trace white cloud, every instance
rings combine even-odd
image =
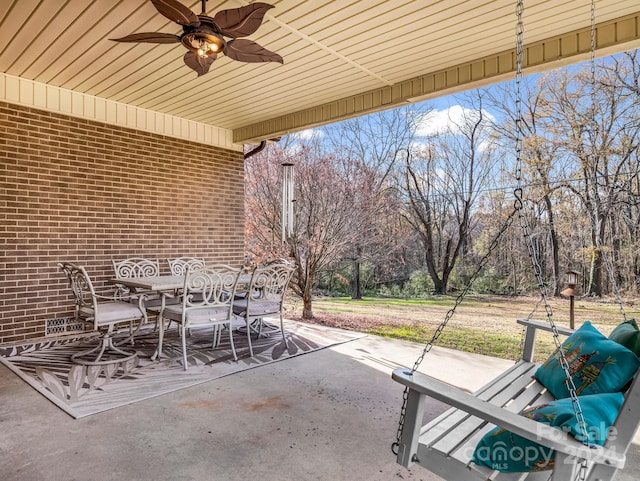
[[[319,130],[315,129],[306,129],[301,131],[294,134],[295,135],[300,139],[302,140],[306,140],[320,137],[324,134]]]
[[[416,134],[421,137],[424,137],[449,131],[454,131],[458,130],[458,125],[462,125],[466,119],[476,119],[478,114],[476,110],[467,108],[460,105],[454,105],[442,110],[435,110],[425,115],[417,127]],[[484,109],[482,114],[488,119],[492,120],[496,118]]]

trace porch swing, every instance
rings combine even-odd
[[[398,463],[408,468],[417,464],[446,480],[454,481],[481,480],[557,481],[582,480],[612,480],[625,463],[626,453],[640,421],[640,383],[637,376],[638,356],[625,348],[619,351],[625,356],[618,363],[629,371],[617,390],[625,393],[604,393],[618,399],[619,403],[610,418],[606,432],[597,443],[593,443],[593,426],[586,422],[582,404],[588,409],[601,404],[597,394],[583,396],[584,384],[576,388],[576,362],[583,368],[583,376],[591,376],[592,383],[595,367],[586,374],[589,354],[578,356],[568,341],[561,343],[560,336],[575,338],[583,329],[592,328],[588,322],[576,331],[555,324],[526,216],[522,213],[522,118],[520,85],[523,56],[522,25],[523,2],[518,0],[516,11],[517,15],[516,82],[517,91],[516,152],[516,186],[514,208],[476,269],[411,369],[401,368],[394,370],[392,378],[405,386],[396,440],[391,446]],[[547,322],[532,320],[538,305],[526,319],[518,319],[517,323],[523,326],[521,357],[513,366],[473,394],[417,371],[425,356],[432,348],[516,216],[522,227],[540,291],[540,303],[544,303]],[[478,445],[489,437],[507,433],[508,439],[516,438],[533,444],[548,455],[542,464],[534,464],[530,470],[505,470],[503,463],[478,463]],[[536,331],[551,332],[557,351],[542,365],[533,361]],[[573,422],[555,427],[537,420],[536,415],[546,416],[545,407],[568,406]],[[441,401],[452,408],[423,426],[424,407],[427,397]],[[564,387],[565,396],[557,396],[558,388],[540,380],[552,363],[562,378],[555,381]],[[592,87],[595,87],[595,0],[591,0],[591,45]],[[598,244],[625,322],[626,315],[606,253],[598,238]],[[506,446],[502,446],[498,461],[506,461],[508,455]],[[596,331],[598,339],[617,344]],[[529,454],[520,444],[518,454],[525,456]]]

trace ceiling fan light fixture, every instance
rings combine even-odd
[[[200,76],[206,74],[217,57],[222,54],[232,60],[250,63],[269,62],[284,63],[281,56],[244,37],[251,35],[259,28],[267,11],[275,6],[258,1],[239,7],[219,11],[212,17],[208,16],[205,8],[207,0],[202,0],[202,13],[197,15],[178,0],[150,0],[158,13],[182,27],[182,35],[157,32],[134,33],[124,37],[110,40],[121,42],[180,43],[188,50],[183,57],[184,64],[196,72]]]
[[[181,41],[186,48],[202,57],[206,57],[210,55],[215,55],[222,52],[226,44],[222,36],[212,33],[187,33],[182,36]]]

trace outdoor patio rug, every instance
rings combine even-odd
[[[211,329],[194,330],[187,339],[187,347],[189,368],[185,372],[182,366],[181,341],[176,328],[166,331],[162,360],[152,362],[149,358],[155,350],[157,343],[157,333],[149,328],[136,337],[134,349],[139,353],[138,357],[128,362],[101,366],[83,366],[71,363],[70,356],[75,352],[86,348],[90,340],[55,340],[17,347],[0,348],[0,361],[52,402],[75,418],[79,418],[150,398],[270,363],[280,361],[359,338],[362,334],[316,325],[285,321],[288,348],[286,350],[279,331],[258,339],[252,338],[254,357],[249,357],[246,335],[234,331],[234,342],[238,358],[237,362],[233,360],[228,334],[224,331],[219,348],[211,349]]]

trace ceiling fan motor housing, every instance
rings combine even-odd
[[[182,34],[180,40],[186,48],[202,56],[215,55],[222,52],[226,45],[222,33],[210,16],[199,15],[200,25],[194,26],[184,25]]]
[[[223,54],[230,59],[247,63],[270,62],[284,63],[282,57],[276,53],[272,52],[253,41],[245,38],[255,32],[262,22],[266,12],[275,6],[257,1],[241,7],[218,11],[213,18],[207,15],[205,7],[207,0],[202,0],[202,12],[199,16],[177,0],[149,0],[161,15],[182,27],[182,35],[158,32],[144,32],[131,34],[124,37],[111,39],[118,42],[180,43],[188,50],[183,57],[183,62],[200,76],[206,74],[219,54]],[[225,37],[231,38],[227,43]]]

